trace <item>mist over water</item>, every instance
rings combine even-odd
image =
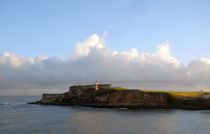
[[[179,134],[183,133],[188,134],[209,134],[210,130],[210,110],[202,111],[174,110],[152,110],[142,109],[138,110],[120,109],[92,108],[84,107],[54,106],[25,104],[28,102],[39,100],[41,96],[0,96],[0,132],[3,134],[42,134],[46,133],[51,134],[129,134],[127,133],[136,134]]]

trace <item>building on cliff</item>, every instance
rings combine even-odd
[[[87,90],[92,91],[96,90],[95,91],[105,88],[110,88],[111,86],[111,84],[99,84],[96,80],[96,83],[92,85],[78,85],[70,86],[69,89],[69,94],[72,94],[79,95],[83,92]]]

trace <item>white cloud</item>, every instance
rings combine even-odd
[[[110,82],[117,86],[135,87],[148,89],[167,90],[200,90],[200,88],[206,89],[210,87],[210,59],[204,58],[193,60],[186,66],[175,58],[171,56],[169,43],[165,42],[157,46],[157,51],[151,54],[149,53],[145,53],[139,54],[138,50],[134,48],[129,51],[125,51],[119,52],[115,51],[111,52],[109,48],[105,46],[105,39],[107,32],[100,38],[96,33],[86,39],[85,41],[76,43],[73,54],[70,58],[63,60],[58,57],[52,57],[38,56],[35,58],[28,58],[20,57],[13,53],[5,53],[0,56],[0,93],[23,93],[26,91],[41,92],[41,89],[51,89],[66,88],[71,84],[93,83],[97,80],[100,82]]]
[[[81,43],[81,42],[76,43],[75,47],[74,45],[74,50],[72,58],[78,58],[88,56],[88,53],[89,55],[91,49],[94,48],[104,48],[105,42],[105,38],[108,33],[109,32],[104,32],[104,34],[101,39],[97,34],[94,34],[86,39],[85,41]]]
[[[141,56],[141,60],[147,62],[152,62],[152,63],[156,62],[158,64],[163,64],[163,62],[166,63],[175,65],[173,66],[175,67],[179,67],[181,63],[181,62],[176,59],[175,58],[171,56],[170,51],[170,47],[168,43],[169,42],[165,42],[161,44],[157,47],[157,51],[153,54],[146,54],[148,53],[144,54],[144,52]]]

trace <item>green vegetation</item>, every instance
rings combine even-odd
[[[168,94],[173,96],[174,97],[190,97],[195,98],[200,97],[204,94],[210,94],[210,91],[204,91],[206,92],[198,91],[164,91],[148,90],[138,90],[143,92],[158,93],[168,93]],[[125,90],[125,91],[129,90],[129,89],[121,87],[112,87],[108,88],[104,88],[102,89],[109,90],[113,90],[111,91],[115,90],[122,91],[120,90]]]
[[[196,91],[161,91],[147,90],[141,90],[139,91],[146,92],[161,92],[159,93],[163,92],[161,93],[167,93],[175,97],[192,97],[197,98],[195,97],[200,97],[205,93],[206,94],[210,94],[210,92],[206,92]]]
[[[125,93],[125,92],[128,92],[130,90],[126,88],[123,88],[123,87],[109,87],[109,88],[102,88],[102,89],[97,91],[99,93],[107,93],[108,92],[110,93],[112,92],[113,93],[114,92],[115,94],[118,94],[118,93]],[[99,92],[98,91],[99,91]]]
[[[110,87],[110,89],[119,90],[127,90],[127,88],[119,87]]]

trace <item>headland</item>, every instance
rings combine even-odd
[[[43,94],[41,100],[34,102],[28,103],[30,104],[53,105],[80,106],[84,106],[102,108],[130,108],[135,109],[139,108],[160,109],[176,109],[199,110],[210,110],[210,92],[177,92],[155,91],[147,90],[129,89],[118,87],[112,87],[111,84],[100,84],[96,83],[92,85],[80,85],[70,86],[69,91],[65,93],[61,94]]]

